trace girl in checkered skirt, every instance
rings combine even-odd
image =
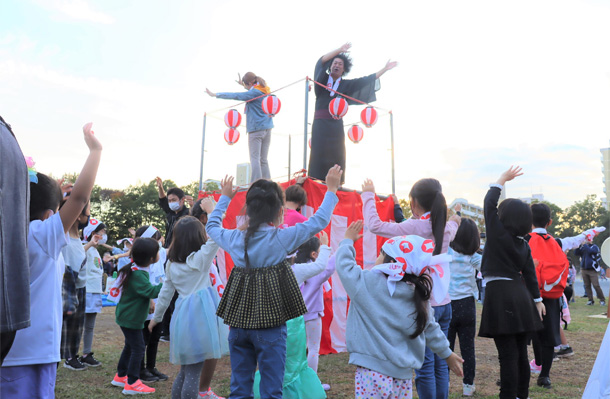
[[[261,376],[261,398],[281,398],[286,356],[286,321],[305,314],[306,308],[294,274],[285,256],[327,226],[338,199],[336,195],[342,173],[340,167],[336,165],[329,170],[326,177],[327,191],[323,202],[315,214],[308,221],[283,229],[278,228],[283,224],[284,194],[278,183],[266,180],[258,180],[251,185],[246,195],[247,228],[230,230],[221,228],[222,217],[235,193],[233,189],[233,177],[225,178],[221,183],[221,197],[214,211],[210,214],[206,228],[209,236],[222,248],[230,254],[235,264],[216,313],[231,327],[229,334],[229,346],[232,370],[231,381],[231,398],[251,398],[253,394],[253,376],[258,364]]]

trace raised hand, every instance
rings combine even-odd
[[[216,94],[212,92],[207,88],[206,87],[206,92],[209,96],[214,97],[216,97]]]
[[[214,209],[216,204],[212,197],[206,197],[201,201],[200,205],[201,209],[208,214],[212,213]]]
[[[234,178],[231,176],[225,176],[225,177],[221,182],[221,194],[227,196],[232,199],[234,196],[236,192],[233,188],[233,184]]]
[[[90,151],[100,151],[102,150],[102,146],[98,139],[96,138],[93,130],[92,129],[92,122],[89,122],[83,126],[84,139]]]
[[[319,234],[320,244],[328,246],[329,242],[329,238],[327,234],[323,229]]]
[[[341,53],[345,53],[349,51],[350,50],[352,45],[351,42],[346,42],[346,43],[342,45],[339,49]]]
[[[161,178],[157,176],[155,179],[156,183],[158,188],[163,188],[163,182]]]
[[[392,61],[388,60],[385,67],[383,68],[387,71],[388,71],[394,68],[398,65],[398,62],[396,61]]]
[[[363,226],[363,222],[364,221],[360,220],[358,221],[352,222],[348,228],[347,229],[344,237],[345,239],[349,239],[355,242],[363,236],[360,232],[362,230]]]
[[[503,185],[507,182],[512,180],[517,177],[523,175],[522,168],[518,166],[511,166],[507,171],[503,172],[499,179],[497,180],[497,184]]]
[[[342,172],[340,165],[336,165],[331,167],[328,172],[326,178],[326,183],[328,191],[335,193],[338,189],[340,184]]]
[[[372,180],[370,179],[366,179],[362,185],[362,192],[370,192],[375,193],[375,188]],[[398,203],[396,199],[394,203]]]

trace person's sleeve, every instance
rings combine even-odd
[[[528,246],[528,254],[525,265],[522,271],[523,278],[525,282],[526,286],[532,297],[534,299],[540,298],[539,284],[537,278],[531,252]]]
[[[363,216],[365,224],[372,233],[380,236],[389,238],[405,234],[409,234],[409,220],[399,223],[384,222],[380,220],[376,207],[375,200],[375,194],[370,192],[363,192],[361,195],[363,203]]]
[[[395,204],[394,207],[394,218],[396,222],[396,223],[400,223],[404,221],[405,219],[403,211],[400,205],[401,204]]]
[[[585,242],[586,238],[587,237],[583,234],[579,234],[579,235],[571,237],[561,238],[559,238],[561,245],[563,251],[566,251],[578,248],[579,247]]]
[[[590,249],[590,253],[591,255],[595,255],[599,253],[599,247],[596,245],[592,245]]]
[[[351,239],[344,239],[341,242],[336,252],[336,271],[349,297],[353,300],[358,300],[358,292],[364,283],[362,278],[363,270],[358,265],[355,260],[356,252]]]
[[[497,206],[501,192],[501,189],[497,186],[493,186],[489,188],[489,189],[485,197],[484,202],[484,213],[487,236],[491,234],[497,237],[505,231],[503,226],[499,218]]]
[[[578,256],[582,256],[583,255],[582,246],[581,246],[577,248],[576,248],[574,253]]]
[[[458,223],[454,221],[450,220],[446,224],[443,236],[443,242],[445,243],[449,243],[453,241],[459,227]]]
[[[29,225],[32,232],[30,235],[39,245],[46,254],[48,256],[53,259],[58,259],[62,249],[69,244],[69,235],[64,230],[61,218],[59,212],[54,214],[49,218],[43,221],[37,221]]]
[[[210,238],[222,248],[230,251],[232,241],[236,238],[235,236],[240,233],[236,230],[231,230],[222,228],[222,216],[228,207],[231,200],[228,196],[222,195],[212,213],[208,217],[208,221],[206,225],[206,230]]]
[[[328,82],[321,80],[325,80],[326,72],[326,64],[323,63],[322,60],[323,57],[320,57],[317,62],[315,66],[314,73],[314,77],[316,81],[324,85]]]
[[[171,210],[169,207],[169,205],[167,195],[165,197],[161,198],[159,198],[159,204],[161,208],[166,214],[171,212]]]
[[[243,92],[222,92],[216,93],[216,97],[222,99],[226,99],[242,101],[247,101],[263,95],[263,93],[255,89],[253,89]]]
[[[433,352],[443,359],[448,358],[452,353],[447,339],[441,329],[439,324],[435,321],[434,312],[430,305],[428,308],[428,323],[424,331],[426,342],[426,346],[430,348]]]
[[[158,296],[155,308],[153,319],[157,323],[161,322],[165,313],[167,309],[170,304],[175,292],[175,288],[168,273],[165,278]]]
[[[471,266],[478,271],[480,271],[481,263],[482,256],[478,253],[476,253],[471,256],[470,261]]]
[[[320,252],[317,259],[313,262],[298,264],[293,265],[293,269],[298,285],[300,285],[307,280],[316,276],[324,271],[326,267],[330,253],[330,248],[323,244],[320,248]]]
[[[112,254],[115,255],[119,255],[124,253],[123,251],[116,247],[113,247],[111,251]]]
[[[324,198],[323,202],[313,216],[306,221],[284,229],[279,230],[277,234],[277,239],[279,243],[288,254],[293,251],[310,238],[328,226],[334,209],[339,200],[337,196],[334,192],[327,191]]]
[[[218,251],[219,247],[210,237],[206,243],[201,246],[200,250],[194,253],[187,258],[187,265],[190,267],[205,273],[209,272],[210,267]]]
[[[140,296],[151,299],[157,298],[162,288],[163,284],[156,285],[152,285],[149,280],[149,278],[147,278],[141,273],[138,273],[131,276],[136,278],[131,279],[135,285],[136,292],[138,292]],[[129,284],[132,284],[131,280]]]

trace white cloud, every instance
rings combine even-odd
[[[45,8],[60,12],[63,15],[76,20],[84,21],[103,24],[110,24],[114,23],[114,18],[103,12],[94,9],[84,0],[43,0],[36,3]]]

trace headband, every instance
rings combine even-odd
[[[152,225],[150,225],[144,232],[141,236],[143,238],[152,238],[158,230]]]

